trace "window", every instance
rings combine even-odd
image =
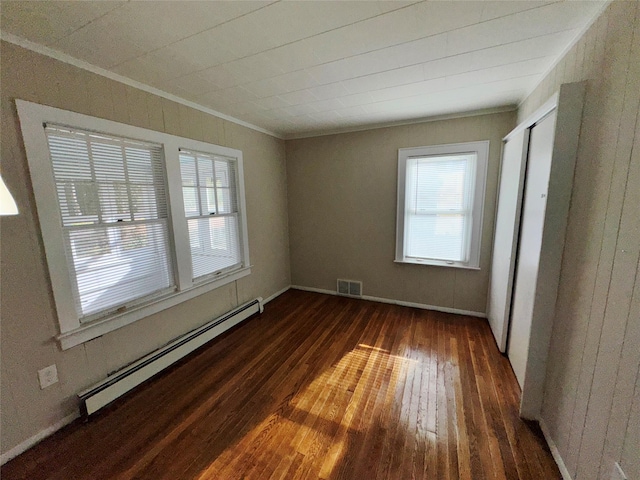
[[[479,265],[479,260],[482,219],[489,141],[400,149],[398,156],[398,191],[396,249],[396,262],[425,264],[477,269]]]
[[[250,274],[243,182],[242,152],[231,149],[17,100],[17,104],[36,201],[61,333],[58,338],[63,348],[68,348]]]
[[[168,220],[161,146],[137,142],[61,127],[47,125],[45,129],[58,197],[64,245],[70,274],[74,283],[72,292],[78,318],[82,322],[123,307],[129,302],[140,302],[148,297],[170,291],[174,284],[168,238]]]
[[[238,213],[236,181],[236,168],[234,159],[200,153],[181,151],[180,157],[185,214],[187,218],[192,260],[193,279],[197,279],[207,275],[235,268],[241,261],[238,227]]]

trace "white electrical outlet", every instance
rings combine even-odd
[[[622,470],[618,462],[615,462],[611,476],[611,480],[628,480],[627,476],[625,474]]]
[[[38,376],[41,390],[42,389],[49,387],[49,386],[58,382],[58,377],[57,368],[55,364],[53,364],[38,371]]]

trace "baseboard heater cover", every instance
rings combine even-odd
[[[124,368],[109,376],[104,380],[79,393],[81,413],[85,418],[89,416],[171,365],[224,332],[256,313],[260,313],[264,310],[262,297],[258,297],[217,318],[206,324],[193,330],[182,336],[177,338],[159,349],[143,357]]]

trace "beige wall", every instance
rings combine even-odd
[[[285,149],[283,141],[12,45],[1,42],[2,175],[17,200],[20,214],[14,217],[1,217],[1,397],[2,419],[1,452],[6,451],[77,410],[75,394],[116,369],[165,343],[171,339],[251,298],[268,296],[290,285],[288,241]],[[14,104],[15,97],[95,116],[239,149],[244,153],[250,253],[253,266],[252,274],[238,281],[66,351],[62,352],[53,338],[58,332],[30,181]],[[40,391],[36,371],[53,363],[57,364],[60,382]]]
[[[515,111],[497,114],[468,117],[296,140],[287,141],[287,158],[292,284],[335,291],[337,278],[362,280],[365,295],[485,313],[487,295],[501,139],[515,126]],[[395,253],[397,170],[398,148],[473,141],[490,140],[490,147],[480,265],[480,271],[443,267],[394,263]]]
[[[588,80],[587,91],[555,320],[549,359],[542,417],[573,479],[594,479],[609,480],[614,460],[620,462],[628,478],[640,478],[640,276],[637,271],[640,248],[640,123],[637,115],[640,98],[640,2],[619,1],[613,3],[521,106],[518,118],[524,119],[565,82]]]

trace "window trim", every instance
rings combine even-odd
[[[57,338],[63,350],[77,345],[239,279],[251,273],[248,236],[242,151],[129,125],[17,99],[16,104],[26,152],[36,204],[60,332]],[[70,274],[65,254],[59,206],[57,200],[57,194],[44,126],[46,122],[159,144],[163,146],[167,187],[169,236],[172,251],[176,291],[143,304],[131,308],[125,312],[100,318],[90,322],[81,323],[74,307]],[[239,230],[242,261],[240,268],[203,281],[193,281],[187,221],[184,211],[179,155],[180,148],[237,158],[238,182]]]
[[[398,149],[398,174],[397,197],[396,230],[396,244],[395,263],[427,265],[479,270],[484,204],[488,163],[489,141],[483,141],[404,148]],[[473,221],[472,225],[469,252],[469,259],[466,263],[446,260],[409,258],[405,256],[406,179],[407,171],[407,163],[410,158],[429,156],[461,154],[466,153],[477,153],[476,175],[474,183],[473,202]]]

